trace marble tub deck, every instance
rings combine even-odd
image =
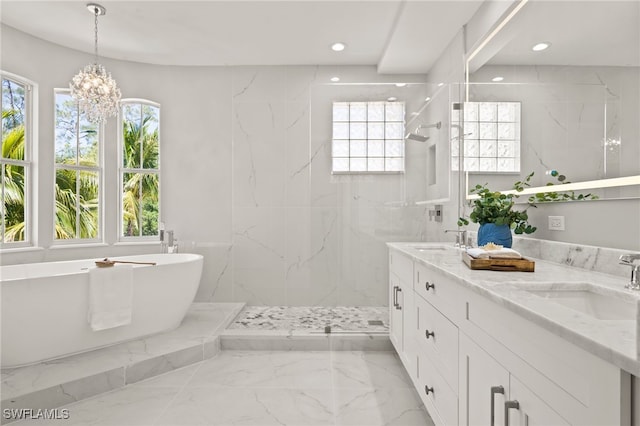
[[[131,384],[166,372],[211,358],[220,351],[219,335],[243,308],[244,303],[193,303],[180,326],[172,331],[96,350],[28,366],[2,370],[1,409],[40,408],[54,408]],[[2,423],[7,423],[3,416]]]

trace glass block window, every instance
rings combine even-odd
[[[521,106],[520,102],[466,102],[463,109],[464,115],[460,118],[460,110],[454,110],[452,120],[460,125],[452,127],[452,170],[459,170],[459,140],[460,126],[463,126],[464,138],[464,171],[475,172],[506,172],[511,173],[520,171],[520,128]]]
[[[404,172],[404,126],[405,106],[403,102],[333,102],[332,166],[332,173],[393,173]]]

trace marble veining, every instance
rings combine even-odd
[[[228,329],[264,330],[312,330],[323,331],[326,326],[331,326],[331,332],[351,331],[372,332],[388,332],[389,327],[388,320],[388,307],[297,307],[275,306],[247,306],[243,310],[229,326]],[[370,324],[369,321],[377,321],[381,324]]]
[[[69,420],[55,420],[56,425],[213,425],[293,425],[416,426],[434,426],[395,352],[234,351],[222,351],[217,356],[190,366],[107,393],[63,406],[69,412]],[[18,426],[43,424],[41,420],[29,420],[13,423]]]
[[[479,271],[469,269],[461,260],[462,250],[448,246],[443,250],[416,251],[413,243],[388,243],[390,249],[399,251],[412,257],[417,261],[442,272],[448,277],[464,287],[475,292],[512,311],[540,326],[636,376],[640,375],[639,337],[640,309],[640,293],[625,289],[626,280],[616,276],[585,270],[571,266],[536,259],[535,272],[531,273],[496,271]],[[634,318],[613,321],[599,319],[581,312],[538,297],[527,290],[531,289],[546,290],[585,290],[620,298],[636,306]],[[567,250],[571,251],[571,245],[566,245]]]
[[[209,358],[219,352],[219,336],[227,325],[244,306],[240,303],[193,303],[180,327],[172,331],[96,350],[28,366],[2,370],[2,408],[52,408],[114,389]]]

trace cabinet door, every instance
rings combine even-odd
[[[402,299],[403,296],[399,278],[394,274],[390,274],[389,289],[390,290],[389,297],[389,303],[390,339],[399,355],[403,350],[403,324]]]
[[[460,402],[459,409],[459,415],[460,425],[474,425],[491,426],[504,425],[504,403],[509,393],[509,372],[464,334],[460,332],[460,351],[459,398]]]
[[[569,423],[564,419],[515,377],[512,375],[510,378],[510,392],[509,401],[518,401],[517,408],[509,409],[509,425],[518,426],[546,426],[569,425]]]

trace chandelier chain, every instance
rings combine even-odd
[[[96,65],[98,62],[98,20],[99,10],[97,6],[95,6],[94,9],[94,43],[95,61]]]

